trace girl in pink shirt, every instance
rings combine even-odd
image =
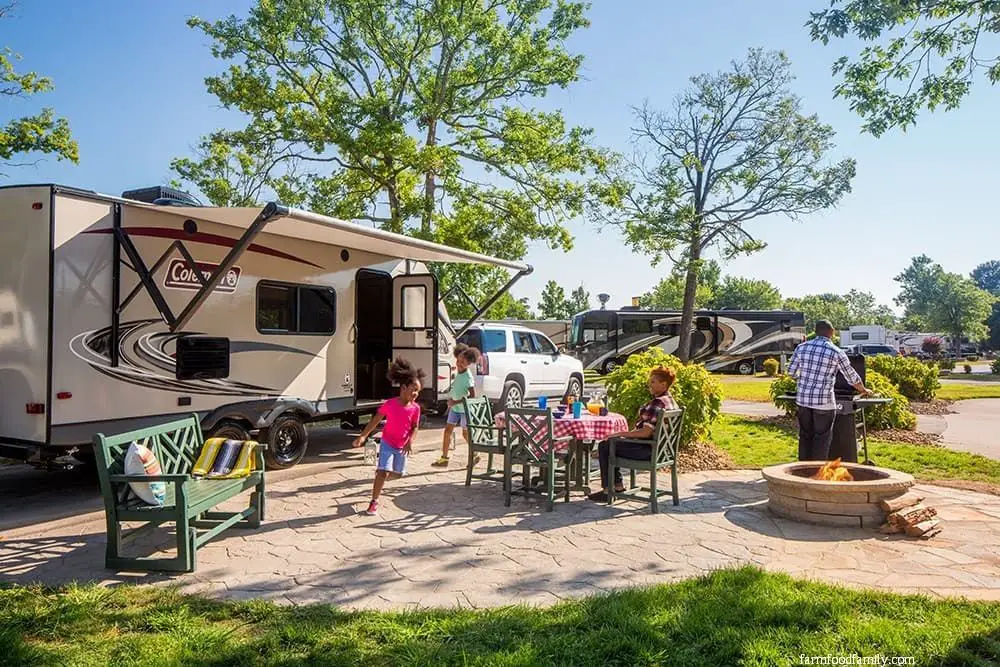
[[[373,487],[372,499],[365,513],[373,516],[377,514],[380,494],[387,479],[397,479],[404,474],[407,456],[411,451],[412,441],[418,430],[421,412],[416,400],[421,390],[424,371],[416,368],[407,360],[398,357],[390,368],[388,374],[389,381],[399,386],[399,396],[383,403],[354,443],[354,447],[362,447],[364,442],[384,419],[386,423],[382,433],[378,464]]]

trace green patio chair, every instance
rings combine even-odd
[[[470,486],[473,478],[491,481],[503,480],[503,470],[494,470],[494,455],[503,456],[505,452],[502,442],[502,430],[496,426],[489,398],[463,398],[463,404],[467,421],[468,437],[469,435],[466,486]],[[473,473],[477,453],[484,453],[488,455],[486,472],[478,474]]]
[[[547,498],[547,511],[553,511],[557,475],[563,483],[564,500],[569,503],[573,450],[569,445],[570,438],[554,438],[552,413],[547,410],[520,408],[509,408],[505,410],[504,431],[504,478],[505,506],[510,506],[512,494],[526,495],[538,492],[530,487],[531,467],[538,467],[544,474],[544,493]],[[513,467],[516,463],[523,467],[522,479],[523,485],[520,491],[513,491]]]
[[[628,468],[630,472],[630,488],[624,492],[616,492],[613,482],[609,489],[609,504],[614,502],[617,496],[649,501],[652,513],[658,513],[658,499],[660,495],[672,494],[673,505],[679,505],[678,486],[677,456],[681,435],[683,419],[683,409],[662,411],[651,440],[612,439],[610,443],[609,474],[613,475],[614,468]],[[651,444],[649,459],[640,460],[623,458],[616,455],[616,444],[621,442]],[[658,486],[658,470],[670,467],[671,487],[670,491],[659,491]],[[636,470],[650,471],[650,488],[637,488],[636,478]]]

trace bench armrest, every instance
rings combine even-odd
[[[113,483],[146,482],[161,482],[181,484],[191,479],[190,475],[180,474],[142,475],[130,475],[120,474],[118,475],[110,475],[109,480]]]

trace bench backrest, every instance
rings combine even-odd
[[[190,474],[204,442],[200,425],[200,421],[196,415],[192,416],[160,425],[109,436],[99,433],[95,435],[93,441],[97,464],[103,492],[107,476],[123,474],[125,457],[129,447],[134,441],[146,446],[152,450],[160,464],[163,474]]]
[[[665,464],[675,461],[680,444],[682,432],[683,416],[684,411],[681,407],[673,410],[663,410],[660,415],[654,435],[655,450],[653,452],[655,464]]]

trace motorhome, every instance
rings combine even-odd
[[[749,375],[761,370],[764,359],[789,357],[797,345],[805,340],[805,321],[802,313],[781,311],[700,310],[695,313],[691,340],[690,359],[703,364],[708,370]],[[657,346],[674,355],[678,349],[681,318],[681,311],[646,311],[633,307],[616,310],[591,310],[573,317],[569,346],[570,352],[582,360],[585,368],[609,374],[630,356]]]
[[[501,267],[513,273],[510,282],[478,311],[474,319],[531,268],[523,265],[274,204],[258,208],[204,207],[171,189],[153,188],[111,196],[51,184],[0,187],[0,234],[4,254],[0,274],[0,455],[40,464],[67,458],[86,459],[94,433],[119,433],[195,412],[207,434],[265,441],[269,467],[294,466],[306,452],[308,422],[338,416],[350,422],[395,393],[385,374],[392,357],[405,356],[428,373],[421,401],[434,405],[450,379],[450,353],[456,334],[438,300],[438,285],[428,263],[473,263]]]

